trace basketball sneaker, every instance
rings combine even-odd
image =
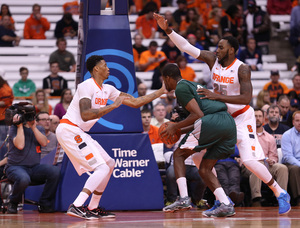
[[[209,215],[211,211],[215,210],[216,208],[220,206],[220,201],[219,200],[215,200],[214,203],[213,207],[212,207],[209,209],[202,212],[202,216],[203,215],[207,217],[211,217]]]
[[[291,209],[290,200],[290,196],[284,189],[284,193],[281,193],[279,197],[277,198],[279,206],[279,213],[280,215],[288,213]]]
[[[221,203],[217,208],[211,211],[206,211],[201,214],[207,217],[226,217],[233,216],[235,213],[234,207],[231,203],[227,205],[226,205],[223,203]]]
[[[68,209],[67,212],[67,214],[71,216],[80,218],[90,220],[94,219],[98,219],[99,217],[91,213],[86,206],[77,207],[73,204],[71,204]]]
[[[176,201],[170,205],[163,208],[163,211],[166,212],[173,212],[181,210],[190,210],[188,209],[192,208],[191,199],[187,196],[183,198],[179,197],[178,197]]]
[[[97,218],[115,218],[115,214],[112,213],[105,210],[104,208],[99,207],[92,210],[88,210],[94,215],[99,217]]]

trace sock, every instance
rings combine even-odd
[[[99,204],[102,194],[95,194],[95,192],[92,196],[92,197],[88,206],[88,209],[91,210],[92,210],[98,207],[99,205]]]
[[[89,196],[88,194],[84,192],[80,192],[80,193],[76,199],[73,203],[75,207],[79,207],[82,206]]]
[[[182,198],[189,196],[188,195],[187,186],[187,182],[185,177],[181,177],[176,180],[179,190],[180,196]]]
[[[229,200],[223,189],[223,188],[220,187],[216,189],[215,190],[213,193],[220,202],[220,203],[224,203],[226,205],[230,204]]]
[[[269,187],[274,193],[276,197],[279,197],[281,193],[284,193],[284,191],[275,180],[274,180],[273,184],[267,186],[269,186]]]

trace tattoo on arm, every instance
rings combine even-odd
[[[198,59],[199,59],[207,63],[210,69],[212,69],[212,68],[214,64],[216,59],[216,55],[213,52],[209,51],[202,50]]]
[[[249,66],[244,64],[243,64],[239,67],[238,72],[240,86],[240,90],[241,94],[245,94],[252,97],[252,90],[251,75],[251,71]]]

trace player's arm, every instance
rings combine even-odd
[[[128,99],[124,100],[123,104],[133,108],[138,108],[146,104],[147,104],[155,99],[160,97],[162,94],[167,93],[167,91],[163,85],[159,90],[154,91],[154,92],[147,95],[135,98],[132,96],[126,93],[121,92],[120,96],[125,96],[129,97]]]
[[[158,25],[162,28],[172,41],[182,52],[185,52],[193,57],[198,59],[207,63],[210,69],[212,69],[213,65],[214,65],[216,58],[215,54],[213,52],[202,50],[202,51],[189,43],[186,39],[174,31],[170,28],[169,28],[167,20],[162,16],[158,14],[154,13],[154,17],[157,21]]]
[[[86,121],[94,119],[100,118],[106,114],[117,108],[122,104],[125,99],[128,99],[128,97],[124,96],[120,96],[119,95],[113,104],[102,107],[98,109],[91,108],[91,100],[88,98],[84,98],[80,99],[79,104],[81,117],[83,121]]]
[[[221,101],[226,103],[237,104],[243,104],[247,105],[251,102],[252,96],[252,90],[251,75],[251,71],[249,66],[245,64],[241,64],[238,70],[238,77],[240,85],[240,95],[226,96],[228,95],[214,93],[208,90],[203,88],[197,89],[198,94],[203,95],[205,96],[200,98],[202,99],[208,99]]]

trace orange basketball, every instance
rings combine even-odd
[[[163,123],[160,127],[158,132],[161,139],[163,143],[168,144],[175,144],[179,139],[181,135],[181,133],[180,129],[177,130],[175,134],[170,137],[171,138],[163,137],[161,136],[161,132],[165,130],[168,126],[170,124],[175,124],[172,122],[165,122],[167,123]]]

